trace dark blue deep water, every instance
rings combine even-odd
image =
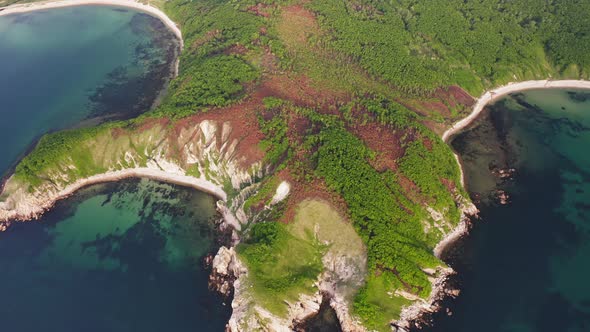
[[[452,315],[443,312],[434,317],[434,331],[528,332],[537,331],[590,331],[590,91],[537,90],[513,95],[498,102],[467,131],[455,138],[452,144],[463,160],[468,190],[481,211],[481,220],[474,223],[471,233],[448,253],[448,262],[460,273],[456,281],[462,292],[458,299],[448,302]],[[517,173],[511,178],[502,179],[493,172],[507,168],[515,168]],[[498,204],[498,189],[506,192],[510,198],[507,205]]]
[[[219,219],[212,196],[194,190],[147,180],[138,179],[89,187],[61,202],[38,221],[15,223],[5,232],[0,234],[0,331],[21,332],[54,331],[58,332],[153,331],[222,331],[230,315],[230,307],[208,290],[208,271],[203,265],[203,257],[217,248],[214,222]],[[149,109],[166,83],[177,48],[174,37],[161,22],[147,15],[120,8],[84,6],[0,17],[0,175],[10,172],[10,168],[39,136],[50,131],[71,127],[91,125],[112,119],[129,118]]]

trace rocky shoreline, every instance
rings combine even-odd
[[[427,271],[431,276],[432,290],[430,295],[427,300],[418,301],[407,307],[403,308],[399,319],[392,323],[392,330],[396,332],[405,332],[413,330],[418,330],[425,326],[430,324],[430,315],[443,309],[442,302],[448,297],[455,297],[459,295],[460,290],[449,287],[449,279],[457,273],[450,267],[439,267],[437,270]],[[434,249],[435,256],[442,260],[445,251],[458,240],[462,237],[468,234],[469,224],[473,218],[477,217],[478,211],[474,204],[464,199],[461,203],[461,220],[458,225],[441,240]]]
[[[179,172],[180,167],[163,167],[166,162],[161,160],[150,167],[139,167],[107,172],[78,180],[64,188],[47,186],[39,190],[38,195],[33,195],[23,188],[13,191],[6,201],[0,202],[0,231],[5,231],[12,221],[37,219],[53,206],[57,201],[68,197],[81,188],[98,183],[116,181],[131,177],[143,177],[191,187],[211,194],[221,201],[217,206],[225,221],[218,226],[223,230],[231,230],[231,245],[221,246],[216,255],[208,259],[212,270],[209,280],[211,288],[232,299],[232,316],[226,328],[227,331],[245,331],[253,327],[262,327],[261,322],[274,331],[291,331],[295,326],[319,311],[322,303],[328,298],[331,307],[335,310],[343,331],[366,331],[364,327],[349,314],[349,306],[346,300],[335,292],[333,285],[326,273],[322,274],[316,284],[318,290],[315,294],[302,296],[297,303],[289,303],[289,317],[285,319],[276,317],[262,308],[255,305],[248,294],[248,286],[244,281],[249,271],[238,258],[235,248],[240,239],[235,230],[239,230],[243,222],[248,219],[242,208],[243,200],[228,202],[228,195],[222,186],[206,179],[189,176],[184,172]],[[399,320],[392,323],[392,330],[400,332],[418,328],[426,323],[430,314],[442,309],[441,302],[445,297],[458,295],[458,290],[448,288],[448,280],[456,272],[451,268],[442,266],[434,270],[425,271],[431,276],[432,292],[427,300],[418,300],[413,304],[403,309]],[[451,127],[441,137],[445,142],[453,135],[466,127],[479,116],[487,104],[509,93],[529,89],[566,87],[583,88],[590,88],[590,81],[552,81],[546,80],[514,83],[485,93],[477,102],[471,114]],[[154,7],[130,0],[65,0],[24,5],[16,5],[1,9],[0,15],[6,15],[44,9],[83,5],[108,5],[130,7],[157,17],[178,37],[182,48],[182,36],[179,28],[161,11]],[[447,248],[468,232],[468,224],[471,217],[477,215],[477,208],[471,202],[459,199],[462,214],[460,223],[440,241],[434,249],[434,254],[440,258]],[[0,184],[0,194],[4,192],[11,178],[8,178]],[[237,175],[238,188],[249,180]],[[464,185],[463,172],[458,156],[455,156],[461,170],[461,184]],[[209,146],[213,135],[207,135],[205,150]],[[175,75],[178,69],[178,58],[174,65]]]
[[[486,92],[478,99],[469,115],[456,123],[443,133],[442,140],[448,143],[450,138],[466,128],[481,115],[487,105],[509,94],[525,90],[553,88],[573,88],[590,89],[590,81],[580,80],[539,80],[537,81],[527,81],[508,84]],[[442,304],[445,298],[458,296],[460,290],[449,287],[449,279],[457,273],[451,268],[442,269],[442,274],[433,281],[433,289],[429,298],[423,303],[417,303],[404,309],[399,320],[392,325],[395,332],[402,332],[421,329],[424,325],[430,325],[430,316],[434,313],[443,309]],[[454,244],[462,237],[468,235],[469,228],[472,218],[476,218],[479,211],[473,203],[463,201],[461,222],[438,243],[434,250],[434,255],[441,259],[448,248]],[[464,170],[459,156],[454,153],[455,158],[460,169],[461,185],[465,188]]]

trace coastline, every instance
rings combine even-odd
[[[123,179],[135,177],[138,178],[146,178],[189,187],[205,192],[224,202],[227,200],[227,194],[222,188],[206,180],[150,168],[133,168],[117,171],[113,171],[78,180],[51,196],[54,197],[46,197],[42,202],[31,202],[15,209],[0,209],[0,230],[11,221],[25,221],[37,219],[47,211],[53,207],[57,201],[62,200],[70,196],[80,189],[95,184],[118,181]]]
[[[2,7],[0,5],[0,17],[11,15],[43,10],[69,7],[94,5],[101,6],[111,6],[135,9],[139,12],[147,14],[161,21],[166,27],[170,31],[174,34],[177,40],[175,59],[170,64],[167,80],[148,110],[151,110],[157,106],[167,91],[169,82],[178,76],[179,70],[180,54],[183,50],[184,44],[181,31],[174,21],[173,21],[161,10],[155,7],[141,3],[136,0],[58,0],[56,1],[46,1],[18,4],[14,4]],[[6,183],[14,173],[14,169],[23,157],[29,154],[36,146],[39,140],[42,136],[52,132],[51,131],[35,138],[20,157],[8,168],[4,174],[0,174],[0,193],[4,192],[4,187]],[[128,177],[150,177],[142,175],[130,175],[110,180],[106,180],[89,183],[85,186],[97,183],[116,181]],[[202,190],[219,198],[219,193],[211,193],[201,188],[195,187],[195,189]],[[189,184],[179,183],[171,182],[173,183],[193,187]],[[154,179],[168,182],[163,178],[155,178]],[[0,223],[7,221],[0,218]],[[62,199],[57,197],[56,201]]]
[[[170,62],[168,75],[165,83],[146,112],[157,107],[167,92],[169,83],[178,76],[179,70],[180,54],[184,48],[182,33],[178,27],[164,12],[157,8],[152,6],[143,4],[135,0],[59,0],[57,1],[47,1],[31,3],[18,4],[14,4],[0,8],[0,17],[5,16],[42,10],[78,6],[98,5],[99,6],[111,6],[135,9],[140,12],[147,14],[161,21],[166,27],[170,31],[175,35],[177,43],[175,49],[175,60]],[[35,138],[25,150],[23,154],[17,158],[4,174],[0,174],[0,193],[2,193],[5,185],[14,172],[14,169],[21,159],[33,151],[41,137],[55,131],[56,130],[52,130]],[[91,118],[66,129],[75,128],[88,120],[93,121],[99,118]],[[99,123],[103,121],[99,119]],[[108,180],[103,182],[109,182]]]
[[[521,91],[540,89],[562,88],[586,89],[590,90],[590,81],[584,80],[548,80],[535,80],[512,83],[487,91],[479,98],[474,106],[472,111],[469,115],[455,123],[443,133],[442,140],[448,144],[450,138],[464,129],[477,119],[479,115],[483,112],[486,106],[509,94]],[[438,243],[434,250],[434,254],[439,258],[446,248],[451,245],[468,231],[468,221],[465,217],[471,215],[476,215],[478,211],[476,207],[471,203],[467,204],[463,204],[462,211],[463,214],[460,223]],[[464,172],[460,157],[454,151],[453,153],[459,167],[461,184],[466,191],[465,185]]]
[[[442,140],[449,145],[450,138],[464,129],[474,122],[484,110],[486,106],[509,94],[528,90],[558,88],[590,89],[590,81],[582,80],[533,80],[507,84],[486,92],[479,98],[468,116],[455,123],[443,133]],[[426,303],[417,303],[405,308],[400,319],[396,322],[400,332],[422,326],[423,318],[434,312],[444,309],[439,303],[447,296],[457,297],[459,290],[448,289],[447,282],[449,277],[456,273],[451,267],[442,271],[441,275],[432,282],[433,289]],[[439,260],[448,247],[452,245],[464,235],[468,234],[470,217],[477,216],[479,211],[475,205],[470,202],[463,202],[461,209],[462,213],[461,219],[455,228],[441,239],[434,248],[433,253]],[[461,185],[465,188],[464,170],[459,156],[453,152],[455,158],[459,167]]]
[[[160,19],[174,34],[178,39],[180,44],[180,48],[183,49],[183,40],[181,31],[174,21],[173,21],[161,10],[155,7],[138,2],[134,0],[59,0],[55,1],[41,2],[11,5],[4,7],[0,7],[0,16],[30,12],[34,11],[75,6],[96,5],[122,7],[134,9]]]
[[[488,104],[496,101],[509,94],[521,91],[540,89],[561,88],[590,89],[590,81],[582,80],[533,80],[506,84],[495,89],[486,91],[477,101],[469,115],[452,125],[442,136],[443,141],[448,144],[450,138],[467,127],[476,120]],[[434,249],[434,255],[440,259],[445,250],[463,236],[468,233],[469,227],[469,216],[476,216],[479,210],[471,203],[463,205],[462,212],[463,213],[460,223],[438,243]],[[465,175],[460,157],[453,151],[453,153],[459,167],[461,184],[465,190]]]
[[[487,91],[479,98],[473,108],[472,112],[466,117],[455,123],[447,130],[443,133],[442,137],[443,141],[448,143],[449,138],[456,134],[473,122],[481,113],[487,105],[511,93],[529,90],[551,88],[569,88],[590,89],[590,81],[582,80],[556,80],[554,81],[549,79],[547,80],[535,80],[512,83]]]
[[[211,194],[222,200],[226,200],[227,196],[223,189],[208,181],[184,175],[175,174],[160,170],[145,168],[136,168],[110,172],[79,180],[57,193],[47,206],[39,205],[41,212],[31,215],[25,219],[37,218],[54,205],[56,201],[66,198],[83,187],[99,183],[118,181],[125,178],[134,177],[144,177],[194,188]],[[590,89],[590,81],[527,81],[519,83],[512,83],[484,93],[477,101],[472,112],[467,117],[452,125],[442,136],[443,141],[447,142],[451,137],[471,124],[481,113],[487,105],[508,94],[515,92],[533,89],[552,88],[577,88]],[[156,8],[131,0],[62,0],[51,2],[9,6],[4,8],[0,8],[0,16],[61,7],[92,5],[101,5],[116,6],[132,8],[153,16],[161,20],[179,39],[181,50],[184,44],[178,28],[164,13]],[[434,250],[434,254],[438,257],[449,246],[467,232],[466,221],[462,218],[459,224],[448,233],[437,245]],[[445,279],[453,273],[452,269],[445,271],[433,284],[433,290],[430,298],[439,298],[448,294],[443,283]],[[463,171],[457,155],[455,154],[461,174],[461,185],[464,186]],[[428,313],[432,305],[417,314]],[[2,225],[3,217],[0,213],[0,228]],[[470,208],[464,207],[463,212],[467,213]],[[178,57],[175,66],[177,72]]]
[[[449,289],[448,284],[449,278],[457,273],[450,267],[442,265],[436,268],[436,277],[433,275],[431,280],[432,290],[428,298],[422,301],[417,301],[410,305],[403,308],[399,319],[393,322],[394,332],[404,332],[413,331],[420,328],[428,323],[427,318],[433,313],[443,309],[441,303],[445,298],[458,296],[460,290],[454,289]],[[461,214],[461,219],[457,226],[444,236],[437,244],[433,250],[434,255],[438,258],[442,260],[441,256],[449,246],[453,244],[468,232],[470,219],[478,214],[479,211],[475,205],[469,201],[463,199],[460,206]]]

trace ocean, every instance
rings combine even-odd
[[[590,331],[590,285],[587,277],[590,267],[590,91],[552,89],[527,91],[513,94],[495,103],[467,130],[453,139],[452,145],[463,161],[467,188],[480,211],[480,220],[474,222],[470,234],[457,243],[447,254],[445,260],[459,272],[454,282],[461,290],[461,296],[444,304],[450,308],[434,316],[433,327],[425,331],[512,331],[517,332],[537,331]]]
[[[218,249],[216,223],[219,219],[213,197],[195,190],[144,179],[132,179],[113,183],[96,185],[83,189],[58,204],[38,220],[24,223],[15,223],[0,236],[0,325],[2,331],[22,332],[29,331],[222,331],[230,315],[231,306],[208,289],[209,270],[204,266],[203,258]],[[60,129],[92,125],[109,120],[131,118],[149,109],[165,86],[179,46],[173,34],[156,18],[129,9],[101,6],[84,6],[48,10],[0,17],[0,156],[0,174],[10,174],[10,169],[43,134]]]
[[[94,125],[106,120],[131,118],[149,109],[165,84],[175,60],[178,46],[175,37],[159,20],[148,15],[127,9],[103,6],[79,6],[0,16],[0,139],[1,144],[0,174],[5,173],[27,150],[42,135],[48,132],[75,126]]]

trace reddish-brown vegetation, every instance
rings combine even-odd
[[[315,178],[311,181],[302,182],[297,180],[287,168],[278,173],[278,177],[282,180],[287,181],[292,185],[290,194],[287,201],[287,205],[284,213],[281,219],[282,222],[287,223],[291,222],[296,216],[298,204],[308,199],[321,199],[332,205],[339,214],[344,217],[348,216],[348,210],[345,201],[338,195],[329,190],[326,185],[321,179]]]
[[[222,31],[218,29],[213,30],[209,31],[202,37],[197,39],[192,43],[190,48],[194,50],[195,49],[199,47],[216,38],[217,38],[221,37]]]
[[[258,16],[265,17],[270,17],[270,13],[271,5],[266,4],[262,3],[259,3],[250,7],[246,10]]]

